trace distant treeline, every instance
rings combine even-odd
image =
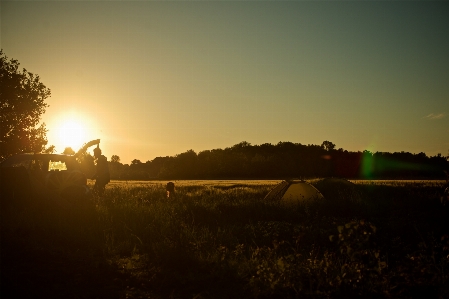
[[[174,156],[158,157],[144,163],[136,159],[129,165],[120,163],[120,159],[117,155],[111,156],[110,163],[111,179],[133,179],[137,180],[160,179],[277,179],[323,177],[339,177],[357,179],[417,179],[421,178],[438,179],[446,178],[445,171],[449,171],[449,164],[448,157],[440,155],[429,157],[424,153],[414,154],[406,152],[397,152],[393,153],[381,152],[373,153],[369,151],[357,152],[350,152],[341,148],[337,150],[332,142],[325,141],[320,145],[304,145],[299,143],[281,142],[275,145],[267,143],[259,145],[252,145],[247,142],[242,142],[229,148],[208,150],[197,153],[192,150]]]

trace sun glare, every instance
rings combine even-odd
[[[70,147],[76,151],[86,142],[86,133],[84,128],[82,124],[75,120],[67,120],[61,124],[58,130],[58,135],[59,143],[63,148]]]
[[[68,112],[58,114],[50,118],[48,122],[48,145],[55,145],[55,152],[59,153],[63,153],[66,148],[69,147],[76,152],[86,143],[94,139],[100,138],[98,135],[95,122],[90,118],[88,114],[75,111],[66,111]]]

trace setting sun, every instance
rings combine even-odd
[[[57,153],[62,153],[67,147],[71,147],[76,152],[86,143],[91,140],[99,138],[98,127],[87,112],[71,110],[64,113],[62,113],[53,118],[48,121],[48,145],[54,145]]]
[[[86,133],[83,125],[75,120],[66,120],[58,129],[58,135],[59,143],[64,147],[70,147],[76,151],[86,142]]]

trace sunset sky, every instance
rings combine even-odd
[[[449,155],[449,2],[291,1],[187,1],[179,2],[157,1],[5,1],[0,2],[1,16],[1,47],[7,56],[18,60],[23,68],[40,76],[42,82],[53,92],[47,102],[50,106],[41,120],[47,124],[49,144],[54,144],[61,153],[69,142],[74,144],[100,138],[103,152],[108,158],[118,154],[123,164],[137,158],[143,162],[159,156],[172,156],[192,149],[197,153],[204,150],[229,147],[242,141],[255,145],[283,141],[306,144],[321,144],[325,139],[335,143],[336,147],[352,151],[405,152]]]

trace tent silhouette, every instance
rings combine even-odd
[[[309,183],[305,181],[301,180],[290,180],[288,181],[283,181],[276,186],[265,196],[264,200],[276,200],[280,201],[285,204],[296,204],[309,203],[318,200],[323,200],[324,197],[319,190]]]
[[[332,178],[326,178],[322,179],[312,182],[312,183],[323,195],[326,199],[331,200],[349,200],[358,201],[362,198],[355,184],[345,179],[340,178],[336,178],[330,177]]]

